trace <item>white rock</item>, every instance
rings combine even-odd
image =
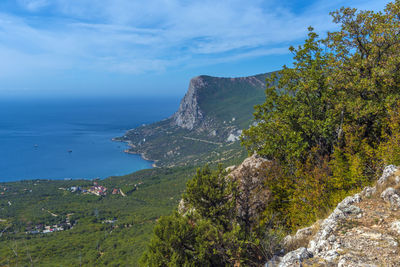
[[[331,262],[335,261],[339,256],[339,254],[336,250],[336,247],[335,249],[329,250],[325,252],[321,255],[326,261]]]
[[[400,235],[400,220],[396,221],[395,221],[391,224],[391,228],[389,228],[395,232]]]
[[[336,209],[332,212],[330,216],[321,223],[320,229],[314,237],[310,242],[308,248],[312,253],[319,256],[323,256],[323,254],[330,250],[337,245],[335,242],[329,243],[328,239],[331,235],[337,228],[339,222],[345,219],[350,216],[356,215],[362,213],[361,209],[353,205],[355,203],[359,203],[362,199],[361,194],[356,194],[353,196],[346,197],[343,201],[338,204]]]
[[[400,208],[400,197],[397,193],[395,189],[391,187],[388,188],[382,192],[381,197],[382,198],[387,202],[389,202],[394,209]]]
[[[335,236],[336,232],[343,221],[354,218],[361,218],[364,212],[354,204],[361,202],[363,198],[373,196],[377,191],[377,187],[366,187],[361,193],[347,197],[339,203],[333,212],[324,220],[320,224],[319,230],[312,238],[308,245],[307,251],[314,257],[321,258],[333,266],[350,267],[356,267],[360,266],[369,267],[376,266],[368,259],[359,255],[348,252],[349,244],[351,248],[357,247],[359,249],[366,245],[362,242],[367,242],[367,245],[371,247],[377,246],[379,251],[379,242],[384,242],[392,248],[397,248],[399,244],[395,239],[389,235],[385,235],[374,232],[365,232],[365,230],[355,228],[355,232],[348,231],[345,235],[344,239],[339,235]],[[281,262],[279,266],[301,266],[301,255],[303,247],[298,250],[290,252],[281,258]],[[388,188],[380,194],[383,199],[391,204],[392,208],[400,208],[400,194],[393,188]],[[399,170],[396,166],[390,165],[385,168],[381,177],[378,181],[378,184],[383,185]],[[400,235],[400,220],[392,223],[390,229]],[[293,239],[302,232],[298,232],[293,236],[289,236],[285,238],[285,242],[293,240]],[[397,184],[400,184],[400,175],[393,178]]]
[[[398,169],[396,166],[392,165],[389,165],[385,167],[381,177],[379,178],[378,183],[380,185],[384,184]]]
[[[231,165],[233,166],[229,166],[225,168],[226,173],[227,172],[230,172],[234,170],[236,167],[235,165]]]
[[[283,257],[282,257],[281,261],[278,266],[281,267],[285,267],[296,266],[296,264],[300,264],[302,262],[306,259],[313,257],[313,254],[305,248],[303,247],[300,248],[294,251],[288,253]]]
[[[375,194],[376,192],[376,187],[365,187],[362,192],[361,195],[365,197],[369,197],[368,198]]]
[[[312,226],[300,229],[296,232],[296,236],[302,236],[300,237],[307,236],[308,236],[312,234],[312,227],[310,227]]]
[[[229,142],[234,142],[239,140],[242,133],[242,130],[237,130],[232,132],[231,132],[228,137],[226,141]]]
[[[381,193],[381,199],[382,197],[385,201],[389,201],[392,196],[396,194],[396,192],[394,188],[390,187],[386,189]]]
[[[332,236],[329,236],[327,240],[331,243],[335,242],[336,240],[336,236],[334,235],[330,235]]]

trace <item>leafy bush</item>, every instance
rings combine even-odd
[[[332,207],[345,196],[373,182],[385,164],[400,164],[399,128],[400,88],[400,36],[398,32],[400,25],[400,0],[386,5],[384,12],[360,11],[346,7],[332,13],[334,22],[340,24],[341,30],[328,33],[327,37],[321,40],[311,27],[308,37],[303,46],[289,48],[294,54],[293,68],[284,67],[281,71],[267,79],[266,100],[264,104],[256,106],[255,119],[257,124],[244,131],[242,142],[251,154],[255,152],[268,158],[272,161],[266,180],[274,198],[265,213],[278,212],[288,229],[294,229],[312,222]]]

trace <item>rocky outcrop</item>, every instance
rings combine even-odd
[[[339,266],[400,266],[399,242],[400,234],[400,198],[398,189],[400,185],[399,171],[397,167],[391,165],[386,167],[375,187],[366,187],[361,193],[345,198],[326,219],[318,222],[312,226],[298,231],[296,235],[285,237],[286,246],[294,241],[300,244],[299,240],[306,240],[304,246],[288,253],[282,257],[276,257],[265,266]]]
[[[398,210],[396,209],[400,208],[400,197],[395,189],[391,187],[388,188],[382,192],[381,197],[383,199],[387,202],[390,203],[391,208],[395,210]]]
[[[387,166],[386,166],[383,172],[381,177],[379,178],[377,183],[379,187],[380,186],[381,186],[388,182],[389,178],[391,178],[393,175],[398,169],[399,168],[393,165],[389,165]],[[400,181],[398,176],[396,176],[394,177],[396,181],[394,182],[399,183]]]
[[[188,130],[207,131],[211,131],[212,134],[215,128],[228,128],[223,131],[227,142],[232,142],[237,141],[240,134],[236,124],[236,119],[243,119],[243,115],[240,111],[242,104],[247,102],[246,93],[248,93],[248,97],[252,98],[256,95],[263,95],[267,74],[253,76],[236,78],[222,78],[206,76],[198,76],[191,79],[188,90],[181,102],[178,111],[172,117],[172,125],[180,127]],[[236,114],[223,114],[223,118],[214,116],[215,111],[220,112],[219,104],[224,105],[225,99],[231,99],[236,95],[240,96],[233,101],[229,101],[229,105],[239,106],[234,112]],[[229,120],[224,120],[229,116]],[[245,116],[250,115],[246,112]],[[236,117],[238,114],[240,117]]]
[[[203,165],[214,160],[218,153],[221,161],[229,160],[242,155],[242,149],[236,144],[241,133],[240,129],[247,128],[252,122],[253,118],[252,114],[255,105],[263,103],[265,99],[265,79],[271,74],[267,73],[248,77],[234,78],[215,77],[203,75],[191,79],[186,93],[180,103],[178,110],[168,118],[154,123],[137,127],[128,131],[125,135],[113,140],[127,142],[130,147],[126,152],[143,155],[147,158],[156,162],[158,167],[172,166]]]
[[[245,169],[249,169],[253,171],[253,172],[260,169],[264,163],[268,162],[269,161],[265,159],[256,154],[253,154],[253,155],[245,159],[239,166],[235,167],[236,166],[231,166],[227,168],[230,172],[229,176],[236,180],[241,178],[243,176],[243,172]]]
[[[173,115],[173,121],[175,125],[186,129],[191,130],[203,119],[203,113],[200,108],[198,98],[198,92],[201,88],[206,86],[206,83],[202,77],[198,76],[199,77],[192,78],[190,82],[188,90],[184,97],[181,101],[178,111]]]
[[[265,210],[265,206],[270,195],[269,191],[264,188],[263,176],[261,171],[266,163],[270,162],[254,153],[252,156],[245,159],[240,165],[236,166],[234,165],[228,167],[224,170],[228,173],[225,179],[231,179],[235,181],[240,193],[237,196],[237,212],[240,217],[244,212],[250,217],[256,219],[258,214],[264,210]],[[178,213],[184,214],[191,211],[183,199],[181,199],[178,206]],[[251,192],[257,192],[257,194],[251,194]],[[243,207],[244,204],[247,207]]]
[[[225,140],[228,142],[234,142],[239,140],[242,133],[242,130],[235,130],[233,131],[229,134],[227,139]]]
[[[308,249],[304,247],[301,247],[284,255],[283,257],[275,256],[265,264],[265,267],[281,267],[294,266],[298,267],[299,266],[303,266],[303,262],[308,259],[313,257],[313,255]]]

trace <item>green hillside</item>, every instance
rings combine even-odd
[[[97,182],[110,191],[115,188],[120,188],[126,196],[119,194],[114,195],[110,192],[105,196],[68,191],[72,186],[86,188],[93,186],[93,181],[56,181],[40,180],[5,183],[0,184],[1,191],[5,193],[0,195],[0,227],[3,231],[0,235],[0,266],[29,266],[32,260],[35,266],[88,266],[111,265],[136,266],[137,261],[144,249],[155,222],[160,216],[169,214],[177,205],[184,189],[186,180],[193,175],[194,168],[174,168],[145,170],[121,177],[113,177]],[[65,224],[68,217],[73,228],[67,230],[50,233],[42,233],[45,226],[60,225]],[[110,220],[115,220],[114,224],[106,222]]]
[[[193,79],[201,80],[202,85],[194,88],[189,87],[193,94],[188,100],[189,90],[183,101],[194,102],[196,107],[182,107],[182,103],[178,111],[171,117],[162,121],[131,130],[124,136],[115,140],[129,142],[131,146],[130,153],[141,154],[147,158],[156,162],[157,166],[174,166],[199,165],[220,160],[243,158],[248,154],[237,142],[241,130],[249,127],[252,121],[252,115],[255,105],[263,103],[265,99],[265,80],[271,73],[241,78],[220,78],[208,76],[200,76]],[[195,120],[194,129],[189,129],[177,125],[175,118],[181,115]],[[203,116],[199,118],[198,114],[185,114],[191,108],[200,110]],[[227,140],[232,133],[235,137],[236,142],[231,142]]]
[[[104,180],[90,181],[85,180],[59,181],[39,180],[4,183],[0,183],[0,266],[55,266],[136,266],[139,258],[145,249],[156,221],[161,216],[170,214],[177,207],[187,182],[194,174],[197,167],[207,162],[214,165],[222,163],[226,166],[240,163],[247,153],[238,142],[226,142],[226,136],[230,131],[248,127],[251,121],[253,106],[264,101],[264,84],[266,75],[258,75],[253,77],[232,79],[201,76],[208,85],[197,92],[198,104],[204,115],[203,119],[191,130],[174,125],[173,117],[159,122],[130,131],[121,141],[129,141],[136,145],[131,152],[144,154],[148,157],[157,161],[160,166],[167,165],[171,167],[138,171],[132,174],[120,177],[111,177]],[[87,191],[95,187],[95,183],[108,189],[107,194],[99,196]],[[45,232],[52,228],[55,232]],[[213,130],[216,134],[210,135]],[[115,189],[118,193],[112,194]]]
[[[199,102],[200,108],[204,111],[206,115],[217,119],[219,123],[227,122],[235,118],[234,125],[241,129],[249,127],[249,122],[253,119],[254,105],[263,103],[265,99],[265,81],[266,77],[269,77],[269,74],[259,74],[261,75],[252,76],[253,79],[239,78],[234,79],[228,78],[219,78],[208,76],[200,76],[206,81],[207,87],[199,91]]]

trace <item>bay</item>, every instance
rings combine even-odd
[[[105,178],[111,176],[128,174],[141,169],[151,168],[152,163],[143,159],[138,155],[123,153],[128,146],[124,143],[111,141],[112,137],[121,136],[129,129],[163,119],[169,116],[178,108],[179,98],[113,98],[81,99],[14,99],[0,100],[0,182],[30,179],[82,179]]]

